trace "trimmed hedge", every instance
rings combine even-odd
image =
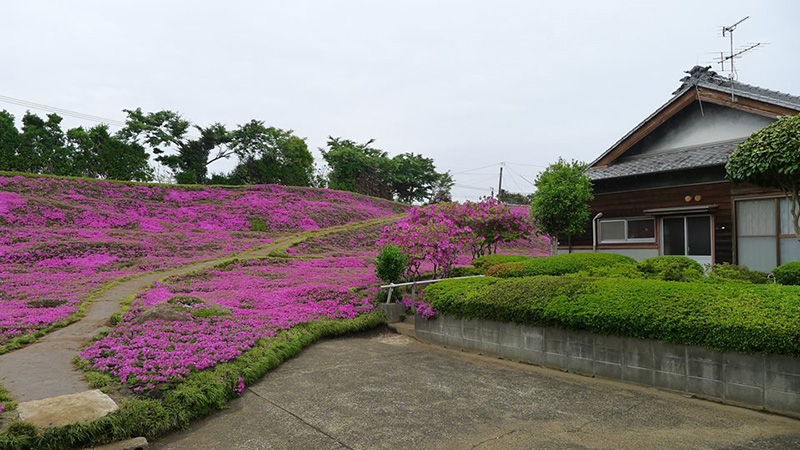
[[[432,285],[425,290],[426,301],[439,312],[459,318],[480,319],[583,330],[609,335],[661,340],[676,343],[702,346],[722,351],[759,352],[800,357],[800,287],[787,287],[776,285],[756,285],[741,283],[678,283],[655,280],[539,276],[515,279],[482,278],[471,280],[451,280]]]
[[[503,278],[543,275],[562,275],[598,267],[611,266],[618,264],[636,264],[635,260],[627,256],[610,253],[572,253],[546,257],[530,258],[520,262],[512,262],[490,266],[486,272],[487,275]]]
[[[520,262],[531,259],[531,257],[520,255],[504,255],[494,254],[477,258],[472,261],[472,265],[476,268],[481,269],[486,269],[491,266],[505,263]]]
[[[709,279],[713,280],[718,279],[728,281],[734,281],[747,282],[757,284],[765,284],[768,282],[768,278],[764,273],[749,269],[745,266],[735,265],[725,262],[714,264],[709,272]]]
[[[693,281],[698,279],[703,275],[704,271],[703,266],[696,261],[686,256],[668,255],[649,258],[640,262],[636,267],[648,277],[668,281]]]
[[[322,338],[370,329],[384,323],[386,319],[384,312],[376,311],[350,320],[327,320],[299,325],[273,338],[260,340],[257,345],[230,362],[219,364],[213,369],[194,373],[183,383],[174,389],[166,392],[161,399],[150,399],[139,397],[123,401],[119,410],[95,421],[45,429],[42,433],[21,422],[13,423],[0,432],[0,449],[64,449],[89,447],[139,436],[151,439],[170,431],[187,427],[192,421],[224,408],[228,401],[237,396],[235,391],[240,375],[248,387],[284,361],[297,355],[305,347]]]
[[[787,262],[776,268],[772,272],[777,282],[784,285],[800,285],[800,260],[795,262]]]

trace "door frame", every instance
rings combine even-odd
[[[688,232],[687,217],[709,217],[710,237],[711,242],[710,250],[711,264],[715,264],[715,229],[714,214],[688,214],[684,215],[663,215],[658,222],[659,228],[658,232],[659,254],[663,256],[664,254],[664,228],[663,223],[664,219],[682,218],[684,225],[684,256],[694,259],[692,256],[687,254],[688,238]],[[701,255],[693,255],[697,257]]]

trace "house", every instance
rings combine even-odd
[[[745,265],[755,270],[768,271],[785,261],[800,260],[800,244],[794,236],[787,201],[780,192],[747,185],[733,185],[725,179],[725,163],[736,146],[754,132],[775,121],[778,117],[800,113],[800,97],[741,83],[719,75],[707,67],[694,66],[669,100],[590,164],[587,173],[593,181],[595,199],[591,205],[592,222],[583,235],[572,238],[569,244],[562,239],[558,251],[598,251],[625,254],[638,260],[659,255],[685,255],[703,264],[729,262]]]

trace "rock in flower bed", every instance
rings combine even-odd
[[[132,304],[121,325],[82,351],[81,356],[90,368],[111,373],[138,392],[163,389],[183,380],[194,371],[203,370],[234,358],[250,348],[260,339],[272,336],[279,330],[287,330],[299,324],[327,319],[352,319],[371,310],[375,287],[354,292],[350,287],[374,285],[376,281],[367,255],[312,260],[294,259],[263,259],[233,262],[191,275],[170,278],[138,296]],[[153,311],[169,310],[178,317],[157,313],[152,315],[153,320],[140,320]]]
[[[193,187],[129,184],[98,181],[0,175],[0,346],[17,337],[37,331],[64,320],[75,314],[86,294],[106,282],[128,274],[177,267],[190,262],[232,254],[266,243],[281,235],[392,215],[402,211],[403,205],[338,191],[268,185],[237,188]]]

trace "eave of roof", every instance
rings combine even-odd
[[[708,67],[696,66],[686,73],[689,75],[681,79],[682,85],[673,93],[673,97],[642,121],[588,165],[593,167],[640,129],[685,95],[694,95],[688,91],[703,88],[734,95],[800,112],[800,97],[739,82],[719,75]]]

